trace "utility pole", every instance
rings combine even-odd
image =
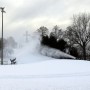
[[[24,36],[26,37],[26,44],[29,40],[28,38],[30,35],[28,32],[27,30]]]
[[[3,65],[3,13],[5,13],[4,8],[5,7],[0,7],[2,14],[2,36],[1,43],[2,41],[1,45],[2,47],[1,50],[2,48],[1,53],[1,65]]]

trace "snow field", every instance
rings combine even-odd
[[[90,62],[88,61],[64,59],[55,59],[50,57],[44,56],[43,56],[44,54],[48,54],[48,49],[49,51],[49,55],[51,55],[51,56],[55,53],[64,57],[72,57],[64,53],[60,52],[56,52],[56,50],[47,48],[42,49],[42,51],[40,48],[40,44],[38,40],[39,40],[37,36],[36,35],[37,39],[34,37],[32,36],[29,43],[26,44],[21,48],[14,50],[15,51],[11,58],[15,58],[16,56],[17,63],[16,65],[6,65],[0,66],[0,90],[90,90]],[[39,52],[41,51],[41,53]],[[10,64],[10,62],[8,63]],[[33,40],[32,38],[33,37]],[[43,52],[43,55],[42,54]]]
[[[78,61],[64,60],[59,60],[55,59],[55,60],[46,61],[33,63],[29,64],[12,65],[1,66],[0,69],[0,90],[90,90],[90,69],[87,68],[90,68],[90,64],[87,60],[86,62],[82,61]]]

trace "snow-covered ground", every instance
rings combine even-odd
[[[0,66],[0,90],[90,90],[90,62],[80,61],[63,60],[59,60],[55,59],[56,60],[51,60],[39,62],[26,64],[14,65],[10,65]]]
[[[16,57],[17,59],[17,64],[15,65],[6,65],[0,66],[0,90],[90,90],[90,62],[88,61],[73,60],[65,59],[56,59],[39,54],[40,48],[39,50],[40,45],[37,40],[32,41],[32,39],[30,43],[31,44],[27,44],[21,48],[17,49],[12,57],[12,58]],[[63,54],[64,56],[64,53]]]

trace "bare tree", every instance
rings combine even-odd
[[[49,32],[47,27],[41,26],[37,31],[39,32],[41,36],[47,36]]]
[[[69,41],[73,41],[74,44],[78,44],[82,49],[83,55],[83,57],[86,61],[86,49],[87,45],[90,41],[90,14],[81,13],[83,14],[75,15],[73,16],[73,20],[71,21],[73,21],[72,25],[67,28],[68,31],[67,31],[69,39],[71,40]]]

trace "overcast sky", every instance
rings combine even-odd
[[[9,36],[9,35],[13,36],[14,34],[14,36],[19,35],[19,36],[24,34],[25,31],[30,31],[28,32],[34,31],[40,27],[41,26],[45,26],[49,28],[51,28],[56,25],[59,25],[61,28],[64,27],[68,26],[70,24],[71,16],[72,18],[73,14],[77,14],[83,12],[89,13],[90,11],[90,0],[0,0],[0,7],[5,7],[6,14],[5,12],[4,17],[4,36]],[[0,15],[0,29],[1,27],[1,13]]]

